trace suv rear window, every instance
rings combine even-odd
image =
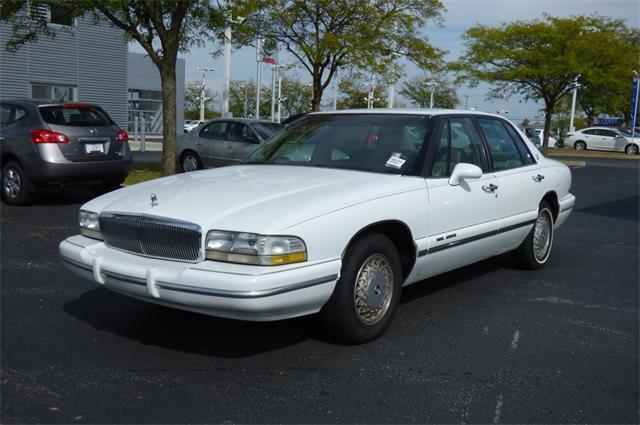
[[[50,124],[82,127],[87,126],[105,126],[112,125],[113,121],[109,117],[101,108],[94,106],[87,105],[75,106],[67,106],[61,105],[59,106],[44,106],[39,108],[41,116],[46,123]]]

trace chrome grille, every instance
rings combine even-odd
[[[146,256],[167,259],[185,261],[198,261],[201,257],[201,242],[202,234],[200,226],[193,223],[146,215],[135,215],[107,213],[100,215],[100,229],[106,245],[110,247]]]

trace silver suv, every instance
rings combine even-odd
[[[54,103],[50,101],[22,100],[0,100],[0,135],[2,178],[2,198],[10,205],[23,205],[29,202],[34,192],[40,188],[73,184],[91,185],[96,190],[105,191],[119,187],[128,174],[132,161],[127,132],[116,125],[102,108],[96,105],[80,103]]]

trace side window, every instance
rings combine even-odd
[[[483,132],[488,145],[494,170],[499,171],[518,167],[525,165],[515,142],[500,121],[488,118],[479,118],[478,121]]]
[[[11,112],[11,105],[4,104],[0,104],[0,126],[4,126],[8,125],[13,122],[13,120]]]
[[[27,110],[19,106],[14,106],[14,114],[15,114],[14,118],[14,122],[19,120],[27,116]]]
[[[598,130],[584,130],[583,133],[589,135],[598,135]]]
[[[474,127],[472,120],[468,118],[452,118],[445,121],[443,125],[441,135],[435,157],[431,169],[430,175],[436,177],[444,177],[449,176],[451,172],[458,163],[468,163],[476,165],[484,170],[481,141]]]
[[[617,134],[613,131],[609,130],[600,130],[603,137],[609,137],[614,138],[616,135]]]
[[[258,143],[258,140],[247,125],[241,123],[233,122],[235,123],[230,123],[230,127],[228,137],[229,140],[247,143]]]
[[[512,138],[515,142],[517,148],[523,160],[524,164],[531,164],[535,163],[533,156],[530,152],[525,143],[520,136],[516,130],[510,125],[504,122],[502,124],[504,125]]]
[[[226,134],[228,122],[213,122],[204,127],[200,132],[199,136],[203,138],[212,139],[216,139],[221,140],[226,138]]]

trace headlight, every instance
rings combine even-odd
[[[98,214],[84,210],[80,210],[79,215],[79,219],[80,233],[85,236],[92,238],[101,240],[103,239],[102,235],[100,231],[99,218]]]
[[[305,244],[301,239],[291,236],[269,236],[247,233],[216,231],[210,231],[207,235],[205,248],[207,259],[236,263],[259,265],[281,265],[305,261],[307,257]]]

